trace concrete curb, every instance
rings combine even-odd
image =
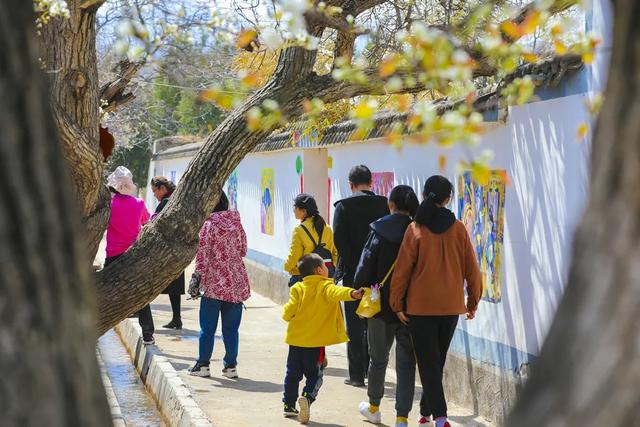
[[[122,341],[148,390],[157,402],[162,414],[172,427],[212,427],[212,424],[193,398],[190,390],[180,377],[166,357],[160,355],[158,349],[154,346],[146,346],[142,344],[142,334],[139,324],[131,319],[126,319],[114,328]]]
[[[110,409],[114,427],[126,427],[126,423],[122,414],[121,409],[116,396],[114,392],[112,384],[109,378],[103,361],[99,350],[97,350],[96,354],[101,373],[102,379],[106,393],[108,402]]]

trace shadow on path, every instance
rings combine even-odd
[[[222,388],[228,388],[242,391],[246,391],[264,393],[282,393],[283,389],[283,385],[278,383],[248,379],[249,378],[241,378],[234,380],[224,378],[212,377],[211,380],[218,383],[213,385]]]

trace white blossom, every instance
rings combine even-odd
[[[260,39],[262,44],[271,49],[275,50],[279,48],[284,44],[284,40],[282,36],[276,29],[272,28],[266,28],[260,32]]]
[[[396,92],[400,91],[403,87],[403,79],[397,76],[395,76],[388,80],[388,81],[385,86],[385,89],[389,92]]]
[[[458,128],[462,128],[465,124],[465,117],[458,111],[454,110],[452,111],[448,111],[443,114],[442,119],[445,126],[449,127]]]
[[[453,54],[452,57],[452,61],[456,64],[466,64],[470,61],[470,57],[466,51],[460,49],[456,49]]]

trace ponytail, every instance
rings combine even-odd
[[[453,190],[453,185],[447,178],[438,175],[434,175],[427,180],[424,186],[423,195],[424,199],[418,208],[415,217],[416,223],[427,227],[431,225],[439,208],[447,199],[451,197]]]
[[[159,189],[163,186],[164,186],[169,194],[173,193],[175,191],[176,187],[174,183],[163,176],[156,176],[151,179],[151,185],[156,188]]]
[[[318,234],[319,238],[319,241],[321,241],[324,228],[326,226],[326,222],[320,214],[316,212],[311,218],[313,223],[314,228]]]
[[[321,241],[323,230],[326,225],[325,221],[320,214],[315,199],[310,194],[304,193],[300,193],[294,200],[294,206],[300,209],[304,209],[306,212],[306,218],[311,218],[313,223],[314,228],[318,234]]]
[[[399,185],[393,188],[389,196],[389,200],[393,203],[398,210],[408,212],[412,219],[415,215],[419,205],[418,199],[414,191],[410,186],[404,185]]]

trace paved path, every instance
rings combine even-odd
[[[237,381],[222,377],[221,373],[224,348],[218,332],[211,366],[212,378],[200,378],[187,375],[186,369],[196,361],[198,344],[198,302],[183,300],[182,315],[185,329],[179,331],[162,329],[162,325],[168,322],[172,314],[167,295],[158,296],[152,306],[156,328],[156,343],[162,353],[167,356],[183,380],[192,390],[196,401],[209,417],[215,426],[294,426],[299,425],[295,419],[283,419],[281,403],[287,346],[283,341],[286,325],[281,319],[282,307],[256,293],[247,301],[240,332],[240,346],[238,372],[240,377]],[[329,366],[325,372],[324,382],[317,401],[313,404],[310,426],[372,426],[362,419],[357,409],[359,402],[367,399],[366,389],[349,387],[343,384],[347,365],[345,344],[327,348]],[[387,392],[382,404],[383,425],[394,425],[395,418],[394,401],[395,373],[390,369],[387,374]],[[453,426],[492,426],[467,410],[453,407],[450,411]],[[416,400],[410,417],[411,425],[415,427],[418,405]],[[421,389],[417,387],[417,398]]]

